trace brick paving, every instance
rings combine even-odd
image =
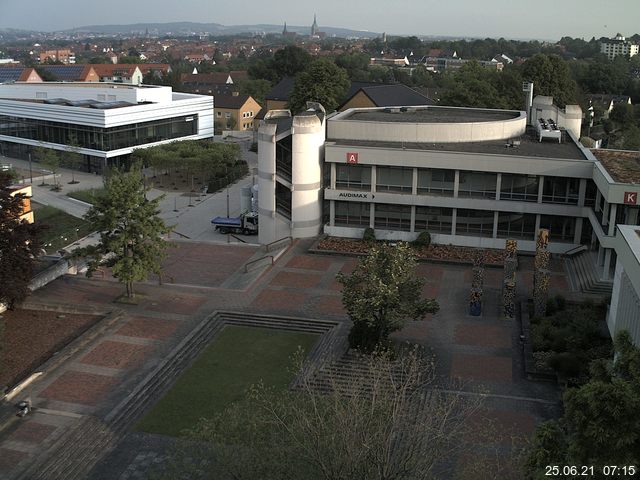
[[[252,307],[258,308],[261,312],[265,312],[271,310],[279,312],[284,310],[287,311],[298,308],[305,303],[307,296],[306,294],[289,290],[264,289],[259,294],[251,304]]]
[[[178,321],[155,318],[141,317],[132,316],[128,319],[126,324],[115,333],[119,335],[159,340],[166,339],[175,333],[180,324]]]
[[[454,353],[453,356],[453,364],[451,368],[451,376],[463,380],[510,382],[513,376],[512,369],[512,361],[511,357],[501,357],[485,355],[471,355]]]
[[[318,286],[322,278],[320,274],[298,273],[287,271],[280,271],[270,283],[270,286],[277,286],[292,287],[300,289],[305,289],[314,288]]]
[[[23,460],[29,455],[25,452],[19,451],[11,449],[5,448],[0,447],[0,475],[3,470],[9,470],[15,467]]]
[[[506,327],[498,325],[485,325],[469,323],[460,323],[455,327],[454,340],[455,344],[500,348],[511,348],[511,331]]]
[[[324,271],[328,270],[332,263],[331,259],[326,257],[305,255],[295,255],[289,260],[285,266],[287,268],[297,268],[301,269],[310,270]]]
[[[59,377],[38,395],[45,398],[71,403],[77,403],[85,405],[94,406],[104,399],[112,387],[116,385],[118,379],[108,376],[68,370]]]
[[[35,443],[40,443],[47,439],[57,428],[54,426],[45,424],[31,420],[31,421],[20,424],[16,430],[10,434],[9,439],[12,441],[17,441]]]
[[[81,363],[93,365],[117,369],[131,368],[140,364],[153,350],[153,346],[135,345],[121,342],[109,341],[104,341],[79,360]]]
[[[154,298],[146,301],[144,304],[145,309],[157,312],[186,315],[194,314],[207,300],[207,298],[198,296],[177,294],[171,294],[158,298]]]

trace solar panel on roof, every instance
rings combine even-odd
[[[17,81],[20,77],[24,69],[22,66],[17,68],[13,67],[4,67],[0,69],[0,83],[8,82],[13,81]]]
[[[85,67],[82,65],[45,65],[41,67],[41,68],[56,77],[60,80],[66,80],[71,81],[79,79]]]

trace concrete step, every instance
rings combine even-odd
[[[601,280],[598,273],[595,268],[593,255],[589,252],[582,252],[579,254],[575,255],[569,260],[574,270],[579,287],[582,292],[586,293],[602,295],[607,295],[611,294],[613,282]]]

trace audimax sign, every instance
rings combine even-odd
[[[372,199],[373,198],[373,194],[367,193],[355,193],[345,192],[341,192],[338,194],[338,198],[349,198],[366,199],[370,199],[370,194]]]

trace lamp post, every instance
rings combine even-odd
[[[33,184],[32,167],[32,157],[30,151],[28,154],[29,163],[30,179],[30,183]]]

